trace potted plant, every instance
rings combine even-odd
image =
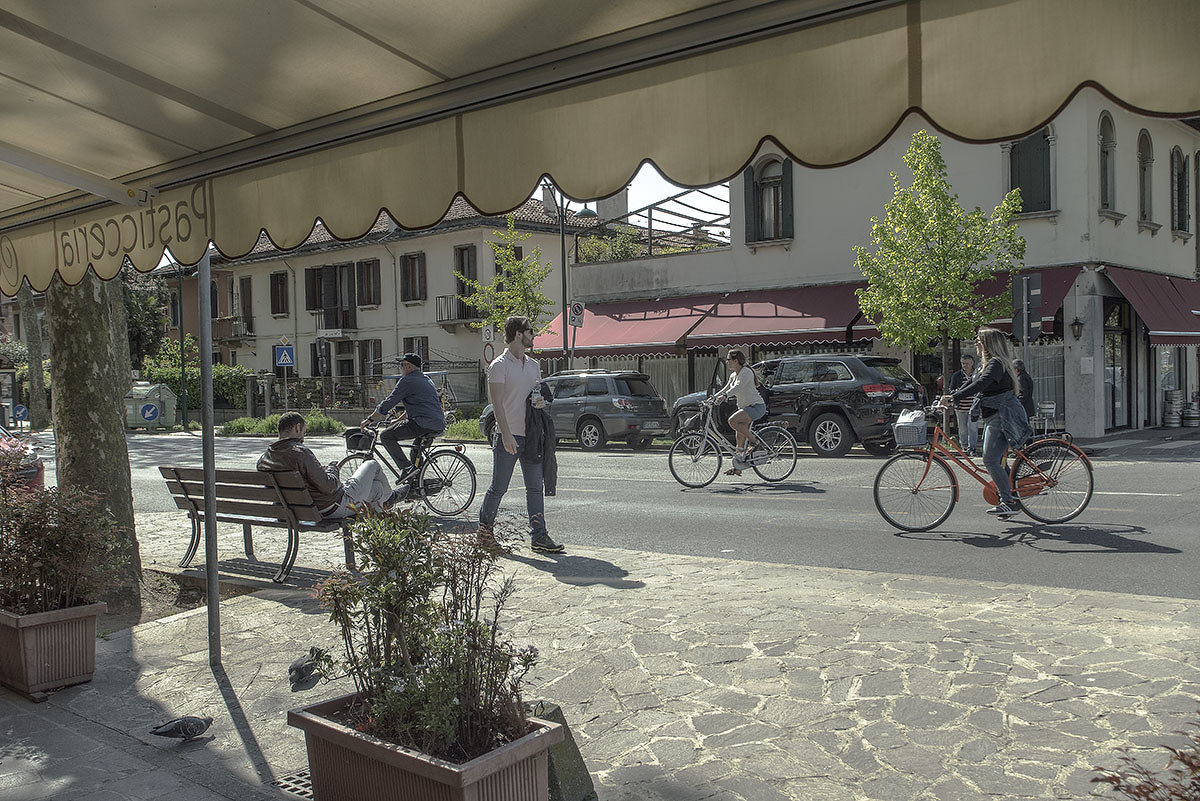
[[[106,604],[98,601],[109,587],[116,560],[120,559],[116,521],[107,513],[99,500],[77,492],[31,487],[21,480],[15,455],[0,453],[0,683],[36,701],[45,700],[46,691],[91,680],[95,662],[96,617],[107,610]]]
[[[344,654],[338,660],[325,653],[318,658],[318,668],[328,679],[349,674],[356,692],[288,713],[288,723],[305,731],[313,793],[323,801],[369,797],[387,801],[438,799],[546,799],[548,795],[547,749],[564,738],[560,725],[528,717],[521,696],[522,682],[538,656],[533,647],[518,648],[500,635],[499,616],[514,587],[511,577],[501,582],[495,575],[495,556],[468,539],[437,530],[426,515],[411,509],[391,514],[360,517],[350,531],[362,572],[334,574],[317,588],[318,599],[340,631]]]

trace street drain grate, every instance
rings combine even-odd
[[[305,769],[276,779],[270,784],[306,800],[314,798],[309,770]]]

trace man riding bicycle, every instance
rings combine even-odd
[[[378,417],[382,418],[398,405],[403,404],[406,418],[382,431],[379,440],[403,476],[411,466],[401,441],[415,439],[420,436],[441,434],[445,428],[445,418],[441,402],[433,382],[421,371],[422,361],[417,353],[405,353],[400,360],[401,377],[392,391],[362,423],[360,427],[366,427]]]

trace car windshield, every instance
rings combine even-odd
[[[915,379],[902,367],[898,364],[881,360],[880,362],[867,362],[868,366],[872,367],[878,371],[883,377],[896,381],[915,383]]]
[[[615,379],[617,393],[622,396],[643,397],[657,397],[657,393],[647,379],[628,377],[624,377]]]

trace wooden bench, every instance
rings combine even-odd
[[[251,527],[286,528],[288,532],[287,548],[278,571],[273,578],[276,583],[286,580],[296,560],[300,533],[304,531],[342,531],[346,565],[352,569],[356,566],[349,530],[354,518],[323,519],[302,477],[297,471],[269,472],[217,469],[216,473],[215,500],[215,518],[218,522],[239,523],[243,526],[244,549],[247,558],[255,560]],[[203,468],[160,466],[160,470],[177,507],[187,511],[192,527],[190,543],[178,566],[187,567],[195,556],[203,539],[204,505]]]

